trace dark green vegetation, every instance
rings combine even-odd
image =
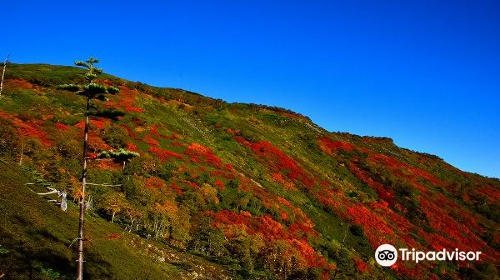
[[[500,257],[500,184],[498,180],[459,171],[437,157],[400,148],[387,138],[362,137],[343,133],[330,133],[318,127],[305,117],[284,109],[247,104],[230,104],[178,89],[157,88],[103,74],[100,83],[119,85],[120,93],[101,104],[92,114],[90,140],[91,162],[87,179],[93,183],[109,183],[117,186],[87,186],[93,206],[87,212],[87,260],[85,273],[88,279],[164,279],[168,278],[203,279],[233,278],[240,279],[337,279],[406,278],[490,279],[497,277]],[[78,198],[84,99],[75,95],[58,89],[56,85],[83,82],[83,71],[72,67],[11,64],[8,69],[4,93],[0,101],[0,272],[10,279],[71,279],[75,272],[75,249],[68,247],[77,234],[77,204],[70,202],[67,213],[30,191],[23,183],[40,181],[51,182],[53,187],[69,192],[70,201]],[[390,269],[379,267],[373,259],[374,249],[383,243],[422,250],[459,249],[466,251],[482,251],[484,258],[481,263],[459,262],[424,262],[418,265],[400,262]],[[129,160],[110,160],[103,151],[113,150],[119,155],[121,148],[139,153],[140,157]],[[46,191],[40,186],[35,186],[37,192]]]

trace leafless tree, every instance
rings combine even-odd
[[[2,75],[0,83],[0,98],[3,90],[3,88],[4,77],[5,73],[7,64],[9,62],[10,54],[5,58],[5,60],[4,61]]]

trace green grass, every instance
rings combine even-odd
[[[73,279],[76,272],[75,260],[76,256],[76,242],[69,248],[77,234],[78,224],[78,212],[77,205],[70,203],[67,212],[63,212],[56,206],[34,193],[24,184],[29,181],[28,176],[13,162],[0,161],[0,275],[5,274],[8,279]],[[94,215],[87,215],[85,230],[86,236],[89,240],[86,244],[86,254],[85,273],[86,279],[169,279],[178,277],[182,279],[189,279],[188,272],[182,268],[182,262],[177,261],[167,262],[161,262],[152,256],[151,251],[166,252],[177,256],[193,266],[199,266],[216,271],[222,277],[225,273],[215,266],[210,265],[206,268],[207,262],[199,258],[187,256],[168,248],[150,241],[145,241],[135,235],[124,231],[119,225],[110,223]],[[118,234],[121,239],[111,239],[107,237],[111,234]]]
[[[111,127],[91,131],[114,147],[132,143],[138,146],[141,156],[129,163],[125,169],[100,169],[91,163],[88,180],[99,183],[124,183],[122,188],[89,187],[88,191],[95,200],[95,209],[87,213],[86,231],[88,235],[86,273],[89,279],[191,279],[195,273],[201,273],[205,279],[232,278],[279,279],[282,270],[262,261],[276,240],[272,240],[251,258],[256,266],[254,271],[244,270],[248,260],[242,257],[241,240],[228,237],[219,243],[226,255],[215,255],[191,251],[189,242],[207,211],[229,210],[237,214],[242,209],[256,216],[269,215],[287,229],[299,216],[291,208],[298,208],[311,220],[318,235],[308,240],[309,245],[325,256],[330,264],[339,266],[334,276],[341,279],[380,277],[390,279],[398,276],[373,265],[373,251],[368,230],[355,223],[346,213],[348,203],[372,209],[371,203],[381,201],[378,192],[350,169],[352,163],[365,171],[372,180],[395,192],[395,205],[388,206],[399,215],[415,223],[414,239],[424,246],[430,245],[417,232],[424,226],[429,227],[417,200],[425,195],[420,191],[406,191],[411,182],[404,176],[411,176],[410,168],[397,174],[386,164],[370,161],[369,154],[384,155],[441,179],[445,184],[439,187],[419,178],[418,182],[427,189],[430,198],[440,193],[457,204],[463,213],[469,213],[484,229],[486,233],[474,232],[497,252],[500,247],[495,236],[499,228],[498,203],[483,195],[466,199],[464,195],[486,185],[499,190],[500,181],[458,171],[437,157],[397,147],[390,138],[362,137],[346,133],[332,133],[318,127],[309,120],[284,109],[252,104],[228,103],[178,89],[153,87],[145,84],[127,81],[105,74],[101,78],[139,91],[137,98],[128,99],[132,106],[143,108],[144,112],[129,112],[117,102],[108,105],[122,115],[113,120]],[[76,68],[41,64],[8,64],[6,87],[0,105],[2,115],[0,131],[10,142],[0,141],[0,202],[0,274],[5,273],[9,279],[72,279],[75,271],[75,247],[68,248],[77,233],[77,206],[71,202],[67,212],[63,212],[29,190],[24,184],[32,179],[32,171],[38,172],[38,177],[56,182],[59,188],[66,188],[71,180],[80,177],[81,131],[73,126],[63,131],[54,124],[61,123],[71,126],[83,120],[83,99],[79,96],[55,89],[58,84],[82,82],[82,71]],[[276,164],[260,158],[249,148],[239,143],[226,129],[239,130],[239,135],[252,142],[269,141],[296,162],[316,182],[308,187],[298,180],[293,181],[295,188],[290,189],[273,178],[273,173],[281,172],[284,178],[289,170],[277,170]],[[155,207],[167,202],[181,210],[177,218],[190,221],[182,241],[176,240],[171,232],[163,239],[146,238],[152,231]],[[141,228],[134,233],[123,232],[129,222],[127,214],[119,213],[114,224],[109,221],[109,214],[101,203],[108,193],[124,192],[127,203],[141,214]],[[233,180],[209,173],[225,169],[201,162],[192,162],[184,151],[193,141],[209,148],[221,159],[235,168]],[[154,137],[148,128],[157,124],[159,132],[167,136],[178,134],[179,140],[159,139],[159,147],[185,155],[184,159],[171,158],[162,163],[149,151],[150,146],[142,140],[146,137]],[[10,119],[35,125],[50,136],[55,146],[43,147],[38,139],[22,135]],[[339,150],[330,155],[322,150],[317,139],[321,137],[349,143],[359,147],[353,151]],[[220,204],[206,201],[199,188],[204,182],[215,186],[215,180],[222,180],[227,189],[215,191]],[[326,195],[327,189],[347,198],[338,210],[320,203],[320,195]],[[353,261],[356,257],[370,263],[370,274],[358,274]],[[165,184],[162,189],[150,189],[145,182],[154,177],[162,178]],[[319,277],[313,269],[305,268],[295,275],[296,279]],[[26,89],[12,85],[9,80],[14,78],[27,80],[35,88]],[[290,202],[294,207],[283,207],[276,201],[281,197]],[[18,161],[22,152],[24,157],[23,170],[8,159]],[[452,273],[463,273],[453,263],[445,268]],[[177,195],[170,187],[174,183],[185,192]],[[262,186],[241,190],[251,185],[250,178]],[[109,234],[119,234],[121,239],[108,239]],[[286,211],[291,220],[282,217],[281,210]],[[129,127],[131,135],[119,127]],[[189,182],[197,182],[198,187],[189,186]],[[468,221],[451,217],[460,223]],[[120,101],[120,94],[111,100]],[[238,205],[247,199],[246,206]]]

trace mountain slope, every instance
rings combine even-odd
[[[127,163],[98,160],[92,162],[89,173],[90,182],[118,185],[89,187],[94,207],[88,212],[90,239],[101,240],[88,243],[89,257],[86,273],[90,278],[137,279],[137,274],[148,268],[153,279],[169,276],[196,278],[226,277],[247,279],[410,278],[496,278],[500,255],[499,214],[500,184],[498,180],[460,171],[437,157],[396,147],[390,138],[361,137],[344,133],[331,133],[317,126],[306,117],[284,109],[250,104],[230,104],[178,89],[157,88],[104,74],[101,83],[120,85],[121,93],[100,104],[91,121],[90,148],[93,157],[103,150],[123,148],[139,152],[141,156]],[[71,251],[67,247],[76,233],[76,206],[70,203],[69,211],[64,213],[29,191],[22,183],[31,180],[50,181],[54,187],[65,190],[73,197],[77,197],[80,168],[83,100],[72,93],[56,90],[58,84],[82,81],[82,71],[73,67],[11,64],[8,69],[4,93],[0,101],[0,154],[3,161],[2,193],[13,195],[1,197],[5,209],[26,208],[21,220],[16,212],[4,216],[1,226],[2,246],[0,270],[15,279],[24,279],[36,266],[38,275],[53,273],[54,279],[72,276]],[[455,249],[483,252],[483,262],[424,262],[418,265],[399,264],[389,269],[378,266],[373,257],[375,248],[384,243],[424,250]],[[43,254],[34,258],[35,265],[22,265],[31,252],[39,250],[58,256],[64,262],[50,262],[51,256]],[[36,244],[25,251],[18,252],[20,239]],[[158,250],[167,250],[169,259],[153,253]],[[40,234],[33,231],[31,224],[48,233]],[[54,244],[54,249],[47,249],[45,244]]]

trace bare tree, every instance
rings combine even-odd
[[[9,61],[8,61],[10,57],[10,53],[5,59],[4,61],[2,75],[0,83],[0,98],[3,90],[3,88],[4,77],[5,73],[7,64]]]

